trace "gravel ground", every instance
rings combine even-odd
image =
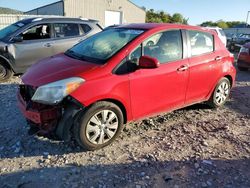
[[[216,110],[209,109],[206,105],[197,105],[126,125],[123,133],[114,143],[103,149],[92,152],[83,152],[79,147],[75,147],[73,143],[64,143],[34,136],[28,136],[26,124],[16,105],[16,99],[15,95],[17,86],[20,79],[16,78],[7,83],[0,85],[0,187],[16,187],[23,188],[34,187],[38,188],[49,187],[91,187],[95,188],[124,187],[133,187],[137,188],[150,187],[160,188],[165,187],[177,188],[186,187],[202,187],[245,188],[250,187],[250,85],[250,72],[238,72],[236,86],[233,90],[231,98],[224,107]]]

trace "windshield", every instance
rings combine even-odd
[[[109,29],[99,33],[91,37],[76,45],[72,48],[68,50],[65,54],[73,58],[87,61],[100,64],[103,64],[110,58],[119,51],[130,42],[138,36],[144,32],[144,30],[129,29],[123,28],[116,28],[112,29]]]
[[[17,22],[17,23],[10,25],[6,27],[1,30],[0,31],[0,39],[3,39],[8,36],[14,32],[15,32],[20,28],[24,26],[25,24],[21,22]]]

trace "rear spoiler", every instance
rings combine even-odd
[[[98,20],[85,18],[80,17],[81,20],[86,21],[92,22],[96,24],[102,31],[103,29],[104,28],[100,25]]]

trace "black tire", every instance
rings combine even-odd
[[[94,104],[84,111],[78,121],[74,126],[73,133],[74,133],[74,137],[77,142],[83,149],[88,150],[94,150],[102,148],[110,144],[111,143],[118,137],[122,130],[124,121],[123,116],[123,114],[120,108],[116,105],[112,103],[104,101],[102,101]],[[109,111],[108,114],[115,114],[115,120],[117,120],[117,124],[118,126],[114,135],[112,138],[106,138],[109,136],[105,133],[102,134],[106,134],[104,138],[111,139],[106,142],[101,144],[102,143],[94,143],[90,141],[91,139],[89,136],[90,133],[87,133],[87,126],[91,126],[90,123],[92,123],[91,120],[94,116],[97,117],[98,113],[100,114],[103,110],[108,111]],[[100,125],[94,125],[93,127],[97,127],[99,126],[99,132],[102,131],[101,130]],[[95,137],[96,134],[100,134],[101,133],[95,133],[98,132],[98,131],[94,131],[94,135],[91,137]],[[101,128],[103,132],[105,132],[105,128]],[[102,121],[102,125],[109,123],[107,122],[103,123]],[[99,141],[101,136],[100,136],[96,138],[96,141],[99,137]],[[106,120],[108,121],[108,116],[107,114]]]
[[[228,79],[224,77],[217,83],[217,84],[208,102],[208,105],[213,108],[217,108],[223,106],[226,102],[229,97],[231,88],[231,84],[229,80],[230,79]],[[221,102],[218,102],[218,96],[220,93],[221,92],[217,92],[220,90],[220,86],[224,83],[228,86],[228,91],[227,95],[225,91],[225,99],[221,100]]]
[[[13,72],[9,66],[5,63],[4,62],[0,62],[0,82],[4,82],[11,78],[13,76]]]
[[[240,67],[237,68],[241,71],[248,71],[248,68]]]

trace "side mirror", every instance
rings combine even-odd
[[[139,60],[139,68],[148,69],[158,68],[160,65],[159,61],[155,58],[148,56],[141,56]]]
[[[23,41],[23,37],[21,36],[17,36],[13,37],[11,41],[14,42],[22,42]]]

